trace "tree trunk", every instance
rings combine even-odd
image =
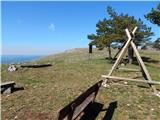
[[[109,59],[112,59],[111,48],[109,44],[108,49],[109,55]]]
[[[134,56],[134,52],[132,47],[131,44],[128,48],[128,58],[129,64],[132,64]]]

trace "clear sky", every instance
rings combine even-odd
[[[99,2],[85,2],[87,1],[81,2],[58,2],[54,1],[46,2],[41,1],[37,2],[29,1],[31,2],[5,2],[3,1],[1,5],[2,11],[1,15],[2,23],[1,22],[2,28],[2,54],[45,54],[50,54],[68,49],[84,47],[88,47],[89,40],[87,38],[87,34],[95,33],[96,29],[96,24],[99,20],[104,18],[104,17],[108,18],[106,11],[106,7],[109,5],[113,7],[118,13],[127,13],[136,17],[137,18],[141,18],[147,25],[152,27],[152,31],[156,34],[152,38],[153,41],[160,36],[160,28],[159,28],[148,21],[144,18],[144,14],[147,14],[151,9],[157,6],[158,2],[154,1],[150,2],[113,2],[109,1]]]

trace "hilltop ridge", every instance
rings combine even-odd
[[[39,119],[51,119],[56,117],[58,111],[74,99],[89,87],[101,79],[101,74],[107,74],[111,68],[113,64],[107,59],[107,49],[100,51],[93,49],[93,54],[89,56],[87,48],[81,48],[77,49],[74,49],[53,55],[50,55],[33,62],[34,63],[50,63],[54,64],[50,67],[42,68],[18,68],[18,70],[14,72],[7,72],[7,65],[2,65],[2,81],[14,80],[18,86],[23,86],[24,90],[17,91],[9,95],[2,95],[2,119],[14,119],[15,117],[18,119],[32,119],[30,120]],[[154,96],[152,91],[148,87],[146,84],[128,83],[130,85],[125,85],[121,82],[117,84],[114,84],[107,88],[101,88],[95,101],[103,105],[103,109],[107,109],[112,102],[117,102],[117,107],[112,117],[117,120],[126,119],[128,120],[139,119],[143,120],[150,119],[158,120],[160,117],[160,101],[158,97]],[[159,71],[160,73],[160,68],[159,63],[153,61],[159,61],[160,57],[158,52],[150,51],[141,51],[142,56],[150,57],[150,61],[146,61],[145,63],[151,75],[153,80],[160,80]],[[121,72],[119,71],[113,74],[118,75],[129,77],[138,75],[139,77],[140,74],[131,73],[127,72]],[[102,111],[97,115],[97,120],[103,119],[107,111]],[[126,66],[131,67],[138,68],[137,65]],[[113,54],[115,54],[116,50],[113,50]]]

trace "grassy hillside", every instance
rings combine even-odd
[[[2,81],[7,81],[14,80],[17,86],[21,86],[24,87],[24,90],[20,90],[15,92],[11,94],[1,96],[1,102],[2,120],[9,120],[13,119],[24,120],[28,119],[30,120],[41,119],[41,120],[54,118],[59,110],[88,88],[101,79],[101,74],[107,74],[111,68],[112,64],[106,58],[107,54],[106,50],[100,51],[94,50],[92,56],[88,55],[88,49],[75,49],[62,53],[45,57],[33,62],[38,63],[51,63],[54,65],[50,67],[40,68],[21,68],[19,67],[17,71],[13,72],[8,72],[7,69],[8,65],[2,65],[1,73]],[[159,120],[160,116],[160,98],[154,96],[152,90],[148,88],[147,84],[127,83],[130,85],[124,85],[124,82],[120,82],[112,85],[107,88],[101,88],[96,99],[96,101],[99,105],[103,106],[103,110],[100,112],[96,118],[97,120],[106,119],[107,116],[115,120]],[[154,80],[160,81],[160,53],[151,51],[141,51],[141,54],[146,57],[145,63],[151,75]],[[142,74],[130,72],[117,71],[113,75],[130,77],[130,78],[139,76],[140,79]],[[115,106],[113,110],[112,109],[113,116],[108,112],[111,107]],[[138,68],[138,65],[127,65],[127,67],[131,67]]]

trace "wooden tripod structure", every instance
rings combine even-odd
[[[159,96],[155,86],[153,85],[155,84],[159,84],[160,86],[160,82],[152,81],[151,77],[141,57],[136,47],[136,46],[133,41],[135,37],[135,33],[137,29],[137,27],[135,27],[131,33],[130,33],[128,29],[125,29],[126,34],[128,38],[128,39],[123,47],[120,52],[118,57],[116,61],[112,67],[108,75],[102,75],[103,79],[104,77],[105,79],[102,84],[105,88],[107,85],[108,80],[124,80],[138,82],[148,83],[149,85],[153,90],[155,94]],[[128,49],[129,45],[131,45],[133,49],[139,64],[141,69],[141,71],[145,80],[139,80],[127,78],[118,77],[112,76],[113,71],[117,69],[124,56]]]

